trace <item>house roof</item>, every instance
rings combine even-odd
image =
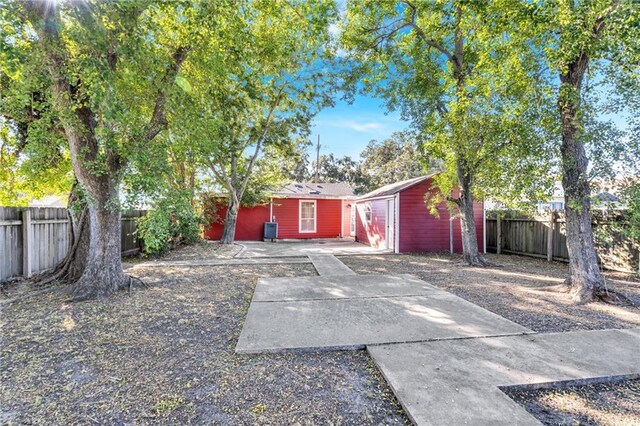
[[[361,196],[356,199],[361,200],[380,197],[390,196],[395,194],[415,185],[425,181],[433,177],[437,172],[426,175],[390,184],[377,189]]]
[[[276,196],[289,197],[301,197],[301,196],[317,198],[347,198],[355,196],[352,189],[348,183],[305,183],[293,182],[285,184],[281,189],[272,191],[272,194]]]

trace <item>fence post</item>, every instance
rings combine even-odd
[[[31,265],[32,257],[32,233],[31,212],[28,208],[22,211],[22,223],[23,245],[23,277],[30,277],[32,272],[32,263]]]
[[[547,261],[551,262],[553,259],[553,240],[554,230],[555,216],[555,212],[551,211],[548,225],[547,236]]]
[[[502,226],[500,214],[498,213],[496,217],[496,254],[501,254],[502,244]]]

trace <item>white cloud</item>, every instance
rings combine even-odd
[[[333,122],[330,124],[336,127],[351,129],[355,131],[364,133],[376,131],[382,129],[384,126],[384,124],[379,122],[359,122],[352,120],[344,120],[340,121]]]

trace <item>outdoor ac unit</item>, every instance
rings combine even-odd
[[[264,234],[263,239],[265,240],[270,239],[272,240],[277,239],[278,229],[278,223],[276,222],[265,222],[264,227]]]

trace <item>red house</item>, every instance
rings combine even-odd
[[[269,202],[261,205],[240,208],[238,215],[235,239],[241,241],[258,241],[263,239],[264,223],[274,221],[278,223],[278,239],[338,238],[352,236],[351,227],[351,209],[354,197],[351,187],[345,183],[291,183],[276,191],[272,192],[272,197]],[[222,202],[215,205],[217,218],[204,233],[205,238],[218,241],[222,235],[226,213],[226,203]]]
[[[425,203],[425,195],[429,192],[434,192],[438,190],[431,187],[433,174],[387,185],[356,199],[356,240],[377,248],[388,248],[396,253],[409,252],[462,252],[461,227],[459,218],[451,218],[448,208],[444,202],[437,206],[439,217],[430,214]],[[484,203],[474,203],[474,215],[480,252],[484,250]],[[455,190],[452,196],[457,196],[457,190]]]

